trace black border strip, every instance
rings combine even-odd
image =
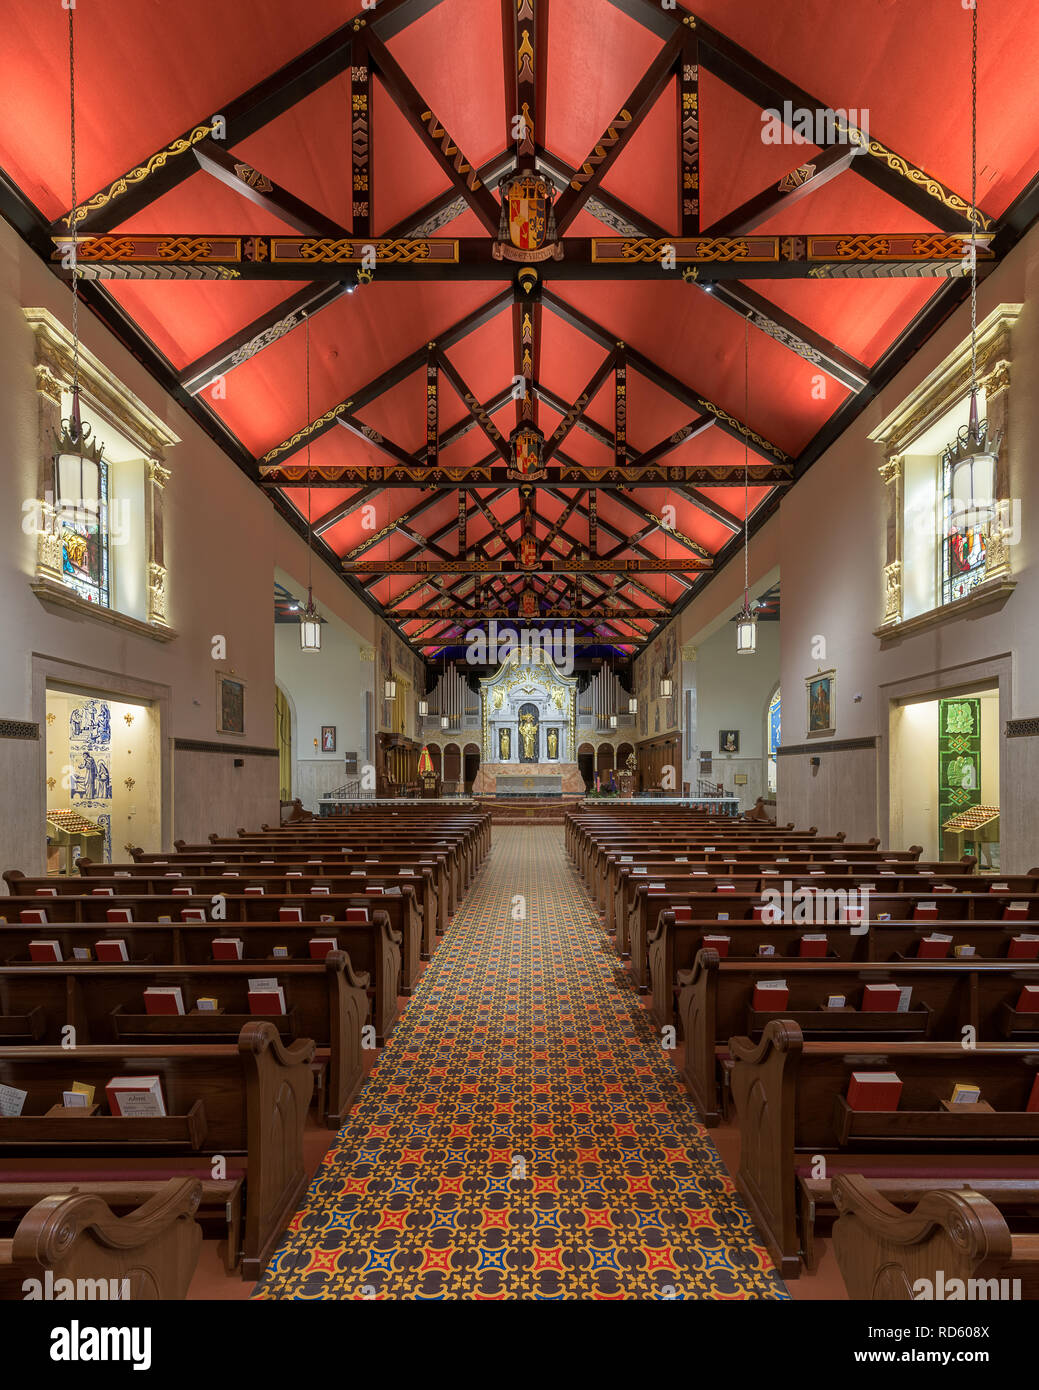
[[[817,754],[821,752],[847,751],[876,748],[878,743],[877,735],[827,742],[797,744],[793,745],[780,745],[776,750],[777,756],[790,755]]]
[[[240,745],[179,738],[174,738],[174,751],[188,751],[266,757],[279,757],[278,748],[265,748],[256,746]]]

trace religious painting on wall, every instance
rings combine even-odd
[[[944,836],[942,828],[951,816],[981,803],[981,701],[977,698],[939,700],[938,757],[939,788],[938,794],[939,854],[943,850]]]
[[[547,758],[550,762],[558,760],[559,752],[559,730],[553,727],[548,729],[546,735],[546,742]]]
[[[336,726],[321,726],[321,751],[325,753],[334,753],[336,750]]]
[[[732,754],[739,752],[740,742],[739,730],[719,730],[719,752]]]
[[[836,673],[833,669],[805,678],[807,698],[807,735],[810,736],[835,733],[836,703],[835,699]]]
[[[217,731],[220,733],[244,735],[245,731],[244,710],[244,682],[223,673],[217,673]]]

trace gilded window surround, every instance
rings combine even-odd
[[[905,455],[912,452],[912,443],[949,412],[969,398],[971,379],[971,345],[968,337],[928,375],[868,437],[883,449],[884,458],[878,467],[886,492],[885,558],[883,568],[883,621],[873,634],[883,640],[902,637],[940,624],[1008,596],[1015,586],[1007,537],[1010,533],[1000,516],[1010,516],[1011,490],[1010,378],[1012,329],[1022,309],[1020,304],[1000,304],[977,327],[977,377],[986,397],[986,414],[991,435],[1003,435],[996,466],[996,501],[1006,504],[987,529],[986,580],[973,595],[904,620],[903,615],[903,577],[904,555],[903,489]]]
[[[52,523],[55,514],[52,465],[54,436],[61,433],[61,397],[72,385],[74,345],[71,333],[54,315],[44,308],[26,308],[22,312],[34,338],[33,364],[38,402],[38,459],[37,496],[44,525],[37,533],[36,569],[31,587],[41,601],[118,626],[127,631],[166,643],[178,635],[168,624],[167,577],[164,554],[164,491],[172,473],[165,463],[167,449],[180,442],[179,437],[81,344],[79,350],[79,380],[82,399],[87,408],[121,434],[146,459],[145,510],[148,602],[146,621],[86,602],[63,582],[59,537]]]

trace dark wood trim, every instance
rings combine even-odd
[[[173,740],[175,752],[192,751],[240,756],[272,757],[276,759],[279,755],[278,748],[265,748],[254,746],[177,738]]]
[[[831,740],[791,745],[780,745],[776,750],[777,756],[806,755],[816,755],[822,752],[850,751],[868,749],[877,749],[879,740],[877,736],[865,736],[860,738],[837,740]]]

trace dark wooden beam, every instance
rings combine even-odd
[[[380,396],[423,368],[427,360],[428,346],[424,345],[379,375],[323,416],[267,453],[260,462],[265,465],[282,464],[307,443],[333,427],[338,415],[351,411],[355,414]],[[511,289],[500,293],[455,323],[437,338],[438,347],[446,350],[492,319],[512,301]]]
[[[623,345],[619,345],[615,357],[614,382],[614,459],[616,468],[623,468],[628,460],[627,427],[627,390],[626,357]]]
[[[517,284],[514,291],[512,328],[513,344],[514,385],[522,378],[522,394],[517,395],[517,425],[528,423],[536,427],[538,423],[538,401],[536,389],[540,366],[542,332],[540,294],[531,299]],[[507,4],[516,0],[503,0]]]
[[[578,420],[584,415],[587,408],[614,368],[617,358],[616,348],[611,348],[606,357],[596,369],[586,386],[566,411],[546,443],[543,453],[544,462],[549,462]]]
[[[352,222],[353,236],[370,239],[375,230],[374,177],[374,76],[369,54],[369,32],[362,30],[355,39],[350,74]]]
[[[699,49],[695,31],[690,30],[683,35],[682,53],[678,70],[677,97],[679,132],[679,157],[678,226],[683,237],[698,236],[700,229]]]
[[[370,33],[369,38],[369,58],[394,102],[458,192],[475,212],[491,236],[497,236],[500,218],[499,203],[482,182],[477,171],[454,142],[435,114],[382,42]]]
[[[649,380],[699,415],[710,414],[715,417],[717,426],[742,442],[745,438],[755,452],[771,461],[786,461],[787,455],[775,445],[736,420],[719,407],[629,345],[626,350],[628,364]],[[602,326],[547,289],[543,291],[544,306],[590,338],[609,350],[615,340]]]
[[[789,172],[777,184],[772,184],[719,219],[704,231],[705,236],[738,236],[749,232],[781,211],[786,211],[809,194],[816,191],[848,169],[856,155],[856,147],[834,145]]]
[[[435,350],[430,343],[427,358],[425,391],[426,437],[425,464],[430,467],[436,467],[439,463],[439,369]]]
[[[556,223],[559,234],[563,234],[614,163],[663,91],[671,77],[682,52],[685,36],[679,31],[666,44],[640,80],[621,109],[599,139],[556,204]]]
[[[277,184],[266,175],[210,138],[195,146],[193,152],[198,167],[241,196],[306,236],[339,238],[349,234],[336,222]]]
[[[611,433],[586,415],[583,415],[575,421],[575,427],[593,437],[612,452],[613,448],[613,438]],[[562,416],[565,416],[570,407],[569,403],[548,388],[537,379],[534,388],[536,397]]]
[[[714,422],[714,417],[699,415],[687,424],[658,442],[650,449],[636,456],[632,461],[633,466],[650,465],[667,456],[676,448],[710,429]]]
[[[514,559],[518,559],[517,546],[509,536],[505,527],[498,521],[490,507],[479,494],[478,490],[470,488],[468,492],[500,541]],[[510,523],[515,521],[514,517]]]
[[[342,567],[346,569],[351,561],[357,560],[376,545],[384,541],[395,531],[401,531],[416,543],[426,547],[432,544],[423,537],[414,538],[407,529],[407,523],[421,515],[440,502],[440,494],[432,493],[401,514],[395,517],[370,536],[349,551],[341,560]]]
[[[438,345],[435,355],[437,365],[473,416],[484,432],[492,446],[506,463],[511,463],[511,456],[508,443],[480,402]]]
[[[336,418],[336,423],[352,435],[365,440],[375,448],[403,466],[413,467],[419,464],[420,460],[370,426],[366,425],[351,412],[342,414]]]
[[[536,144],[544,136],[545,68],[548,0],[502,0],[502,13],[506,140],[514,149],[517,170],[534,169]]]
[[[312,524],[315,535],[321,535],[342,520],[370,502],[385,490],[379,486],[370,485],[362,488],[350,498],[327,511]]]

